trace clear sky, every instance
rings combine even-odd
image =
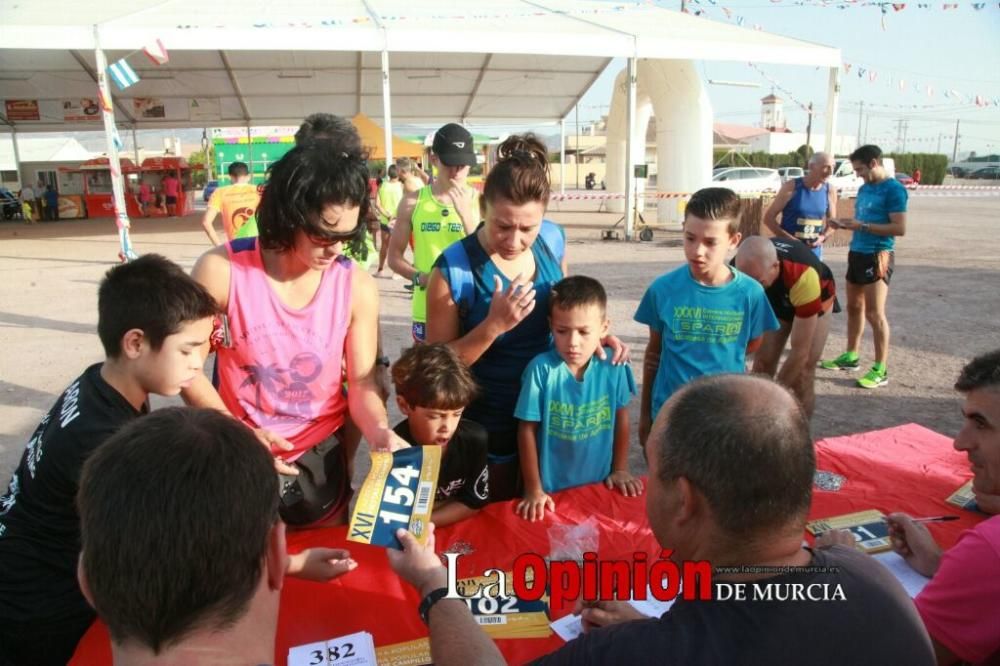
[[[977,12],[968,1],[959,1],[956,9],[942,10],[942,2],[930,2],[927,10],[909,2],[901,12],[889,8],[883,32],[879,7],[861,5],[838,10],[834,1],[828,7],[794,5],[795,0],[716,0],[714,7],[708,0],[688,1],[689,10],[703,9],[707,19],[735,24],[737,16],[744,16],[744,28],[758,24],[768,32],[837,47],[852,70],[843,74],[838,134],[857,135],[859,123],[859,102],[864,101],[868,142],[879,143],[887,152],[900,148],[900,119],[906,122],[907,152],[937,152],[939,135],[942,152],[951,152],[956,119],[961,119],[959,152],[975,151],[1000,153],[1000,107],[992,103],[1000,100],[1000,5],[994,0]],[[702,62],[698,65],[708,89],[716,121],[758,126],[760,118],[760,99],[773,90],[766,78],[745,63]],[[828,78],[827,69],[761,64],[760,69],[803,103],[813,102],[820,115],[814,117],[814,131],[823,132]],[[580,102],[581,123],[607,113],[614,78],[625,63],[610,68]],[[793,131],[805,131],[807,114],[778,89],[773,92],[784,99],[787,122]],[[945,89],[985,97],[991,104],[982,108],[944,96]],[[707,85],[707,79],[759,83],[758,88]],[[681,0],[657,0],[656,5],[679,10]],[[858,67],[878,72],[875,82],[870,82],[867,70],[863,78],[858,78]],[[727,22],[722,7],[730,8],[733,19]],[[933,97],[926,94],[927,85],[933,87]],[[899,90],[900,80],[905,81],[905,92]]]

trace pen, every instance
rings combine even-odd
[[[912,518],[913,523],[923,523],[946,522],[957,520],[961,517],[955,515],[943,515],[939,516]]]

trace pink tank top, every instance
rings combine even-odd
[[[302,309],[294,309],[283,303],[268,282],[256,238],[233,240],[225,246],[232,266],[227,314],[229,319],[231,346],[217,348],[217,369],[220,395],[230,413],[251,426],[269,429],[292,442],[296,449],[283,455],[293,460],[340,428],[344,423],[347,407],[342,375],[345,341],[350,314],[352,268],[349,260],[342,256],[322,275],[319,287],[310,303]]]

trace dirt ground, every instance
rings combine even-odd
[[[907,236],[898,242],[896,265],[887,308],[892,330],[889,386],[870,392],[854,387],[855,374],[818,371],[814,436],[820,438],[915,422],[950,436],[960,428],[959,400],[951,387],[962,364],[977,353],[1000,347],[1000,256],[992,240],[997,228],[997,198],[936,198],[916,196],[911,201]],[[0,488],[18,461],[31,431],[72,379],[103,356],[95,331],[97,286],[104,272],[116,262],[117,236],[111,219],[27,224],[0,223],[0,341],[4,353],[0,362]],[[565,202],[550,210],[549,216],[567,227],[570,271],[599,278],[609,291],[612,330],[630,345],[638,379],[647,330],[631,320],[640,298],[652,279],[683,262],[680,231],[657,229],[652,243],[601,242],[600,230],[613,224],[618,215],[594,212],[595,202]],[[185,218],[134,222],[134,242],[139,253],[159,252],[189,269],[209,245],[198,223],[199,213]],[[382,322],[387,353],[394,358],[409,341],[409,300],[402,281],[380,279]],[[844,350],[846,314],[837,315],[826,350],[829,357]],[[829,247],[825,258],[840,282],[846,267],[847,247]],[[866,332],[861,361],[869,365],[873,355],[870,334]],[[633,471],[642,472],[646,466],[633,445]],[[401,417],[390,400],[390,419],[394,424]],[[632,402],[633,433],[637,422],[638,402]],[[153,408],[179,401],[155,398]],[[360,476],[368,466],[360,458],[357,472]]]

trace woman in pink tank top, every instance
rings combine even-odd
[[[224,339],[215,345],[217,388],[203,376],[183,394],[187,404],[223,410],[252,427],[278,458],[279,470],[287,474],[283,484],[283,519],[295,525],[325,520],[349,499],[350,469],[358,439],[330,438],[343,428],[348,412],[373,449],[394,449],[406,445],[389,429],[385,408],[374,382],[377,336],[378,292],[373,278],[341,255],[345,244],[363,243],[367,210],[367,168],[360,154],[335,151],[327,143],[296,147],[273,165],[257,211],[259,238],[237,239],[204,254],[194,267],[193,277],[210,291],[228,317]],[[289,508],[296,503],[312,506],[306,513]],[[345,375],[350,389],[346,394],[343,387]]]

